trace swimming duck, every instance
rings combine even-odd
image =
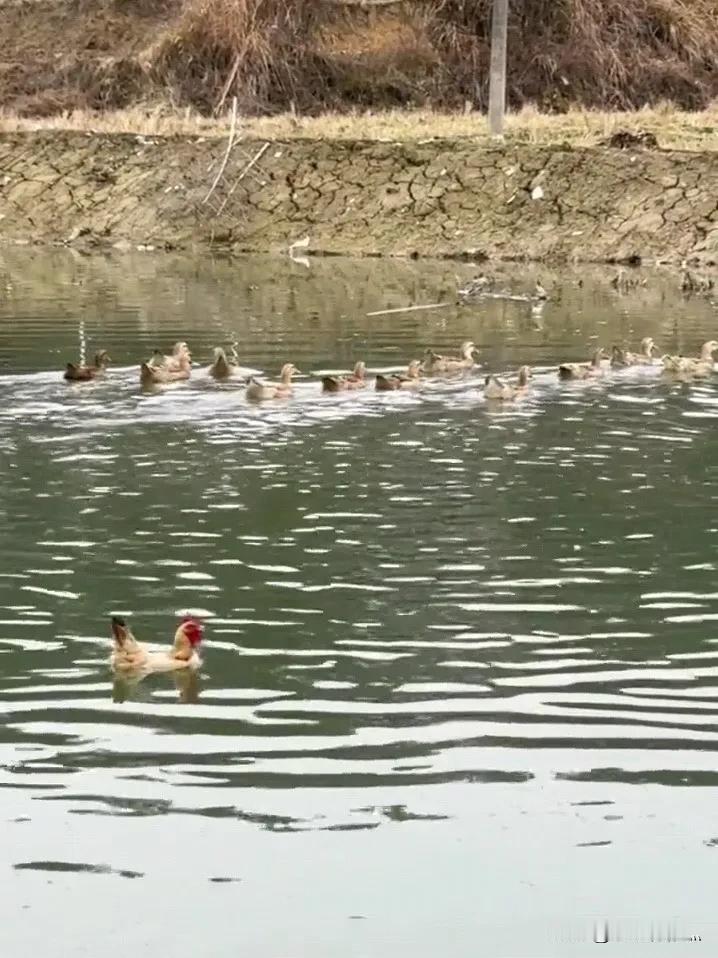
[[[363,388],[367,385],[366,380],[366,365],[363,361],[359,361],[355,365],[353,372],[347,375],[330,375],[322,377],[322,388],[323,392],[336,392]]]
[[[674,356],[665,355],[662,359],[665,373],[683,375],[698,378],[706,378],[714,372],[714,366],[713,353],[718,350],[718,341],[708,341],[702,345],[700,356],[696,358],[692,357]]]
[[[171,355],[165,355],[156,349],[148,365],[155,367],[161,367],[165,368],[169,371],[181,371],[185,366],[188,360],[190,366],[192,357],[187,343],[182,340],[174,344]]]
[[[291,363],[285,363],[281,370],[279,382],[273,383],[263,382],[254,378],[250,378],[246,391],[247,400],[259,401],[283,398],[287,398],[293,394],[292,377],[300,371]]]
[[[634,353],[614,345],[612,348],[612,353],[610,363],[612,367],[624,367],[638,365],[652,365],[654,361],[653,358],[653,353],[657,348],[652,337],[644,337],[641,341],[641,349],[639,353]]]
[[[95,355],[93,364],[89,365],[79,365],[72,363],[67,363],[63,378],[68,381],[79,382],[84,382],[92,380],[105,372],[106,367],[111,360],[106,350],[100,350]]]
[[[380,374],[376,376],[375,388],[379,391],[389,391],[403,389],[414,388],[418,386],[420,381],[421,360],[413,360],[409,365],[406,373]]]
[[[565,363],[560,365],[558,369],[559,380],[567,380],[574,379],[581,380],[593,377],[599,375],[602,369],[602,361],[604,357],[604,353],[603,349],[599,347],[594,351],[591,361],[587,363]]]
[[[170,648],[159,652],[152,652],[136,640],[123,618],[112,616],[111,626],[114,643],[111,659],[112,668],[116,671],[127,672],[151,672],[190,668],[197,668],[201,663],[198,652],[204,633],[202,623],[192,616],[184,616],[175,633],[173,644]]]
[[[429,374],[456,373],[473,368],[476,364],[475,357],[478,351],[474,343],[469,340],[461,344],[458,356],[446,356],[438,354],[429,348],[425,352],[425,357],[422,365],[424,372]]]
[[[528,388],[528,383],[531,376],[531,372],[528,366],[524,365],[519,368],[517,378],[517,382],[515,386],[494,375],[487,376],[485,380],[484,395],[487,400],[509,401],[519,398],[527,392]]]
[[[143,388],[189,379],[191,374],[191,360],[188,352],[174,365],[160,365],[152,360],[141,364],[140,371],[140,383]]]
[[[627,351],[617,345],[614,344],[611,349],[610,366],[613,368],[619,368],[628,366],[629,364],[626,360]]]
[[[232,350],[234,356],[228,357],[224,349],[217,346],[214,350],[214,359],[208,370],[209,375],[218,380],[230,378],[236,370],[237,365],[236,356],[236,352]]]

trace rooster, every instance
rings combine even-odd
[[[114,647],[111,657],[112,669],[118,672],[151,672],[190,668],[198,668],[201,664],[199,649],[204,633],[202,623],[192,616],[185,616],[181,621],[175,633],[173,644],[170,648],[162,651],[151,651],[136,640],[124,619],[114,616],[111,621]]]

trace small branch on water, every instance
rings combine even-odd
[[[207,194],[202,202],[202,205],[206,204],[212,195],[220,180],[224,172],[234,143],[237,117],[237,98],[234,97],[232,103],[232,115],[229,139],[226,151],[218,172]]]
[[[218,209],[215,215],[219,216],[224,209],[228,201],[231,197],[239,184],[252,168],[258,161],[269,147],[270,143],[266,141],[263,145],[252,158],[242,171]]]
[[[448,302],[433,304],[409,306],[375,311],[366,313],[367,317],[400,313],[423,310],[429,310],[447,307],[455,304]]]

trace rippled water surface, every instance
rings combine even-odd
[[[679,934],[710,939],[718,848],[717,382],[672,385],[648,368],[609,375],[594,383],[558,385],[552,363],[586,357],[592,345],[654,336],[662,350],[693,352],[716,333],[716,309],[707,297],[681,298],[674,275],[647,274],[647,287],[618,296],[604,272],[540,275],[553,296],[542,311],[513,300],[371,317],[375,310],[451,300],[457,283],[475,272],[469,265],[252,259],[232,262],[150,255],[87,258],[23,251],[3,252],[0,267],[0,800],[3,839],[2,956],[134,955],[294,958],[585,954],[597,918],[645,930],[675,917]],[[401,367],[428,344],[445,351],[474,338],[487,368],[504,371],[526,361],[538,369],[529,398],[499,410],[482,401],[476,375],[409,393],[320,396],[314,374],[366,360],[371,370]],[[236,341],[242,365],[273,375],[289,359],[304,372],[290,401],[250,407],[237,384],[215,386],[198,366],[191,382],[149,396],[138,393],[137,360],[180,339],[188,339],[198,363],[206,364],[213,345]],[[203,669],[196,679],[166,674],[114,685],[108,666],[110,613],[127,614],[139,638],[169,642],[177,614],[188,610],[208,617]],[[65,386],[58,372],[81,349],[108,348],[115,362],[104,382]],[[530,291],[537,274],[505,267],[501,285],[515,295]]]

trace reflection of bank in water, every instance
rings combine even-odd
[[[181,703],[192,704],[199,702],[200,690],[199,673],[194,670],[189,669],[168,673],[152,673],[152,680],[163,682],[169,677],[173,681],[178,693],[178,699]],[[149,674],[141,675],[117,675],[114,679],[112,689],[112,702],[122,703],[140,698],[151,697],[151,688],[141,684],[148,678]],[[146,691],[146,696],[138,695],[138,692]]]

